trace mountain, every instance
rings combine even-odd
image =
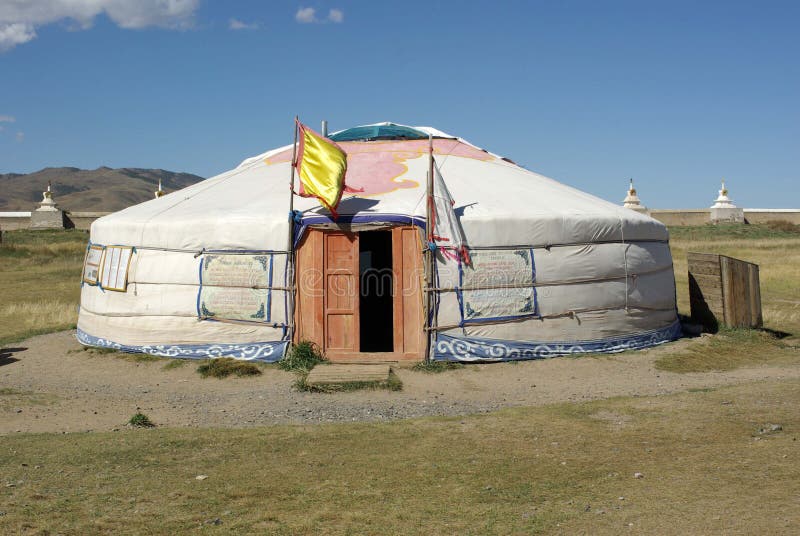
[[[153,198],[160,178],[162,182],[162,188],[167,194],[203,180],[203,178],[189,173],[179,173],[158,169],[121,168],[117,169],[103,167],[93,170],[85,170],[69,167],[47,168],[29,174],[0,174],[0,211],[33,211],[42,199],[42,194],[51,180],[54,200],[60,208],[69,211],[90,211],[113,212]]]

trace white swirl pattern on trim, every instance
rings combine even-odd
[[[280,341],[256,343],[234,344],[180,345],[152,345],[138,346],[124,345],[107,339],[95,337],[78,329],[76,337],[80,343],[89,346],[115,349],[122,352],[131,353],[142,353],[164,357],[195,359],[205,359],[223,357],[231,357],[236,359],[252,361],[275,362],[282,358],[286,349],[287,341]]]
[[[677,321],[668,327],[634,335],[591,341],[561,342],[535,342],[499,340],[495,339],[454,337],[442,334],[438,335],[435,346],[434,360],[470,362],[485,361],[507,361],[533,359],[541,359],[564,355],[586,353],[613,353],[629,350],[646,348],[674,340],[681,336],[681,322]]]

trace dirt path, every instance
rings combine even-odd
[[[428,374],[405,369],[396,371],[405,386],[401,392],[369,391],[329,394],[297,392],[291,387],[295,376],[271,367],[255,378],[203,379],[195,372],[196,363],[189,362],[182,367],[164,370],[164,361],[138,363],[109,354],[82,352],[72,332],[62,332],[33,338],[0,351],[0,434],[23,432],[60,432],[103,431],[121,427],[137,410],[147,414],[154,422],[164,426],[241,427],[290,422],[378,421],[429,415],[458,415],[490,411],[509,406],[525,406],[623,396],[660,394],[767,379],[800,378],[800,366],[767,366],[715,373],[677,374],[658,371],[652,366],[658,355],[688,342],[682,341],[644,351],[613,356],[556,359],[515,363],[476,365],[440,374]]]

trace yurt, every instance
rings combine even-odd
[[[667,228],[658,221],[552,180],[435,128],[382,123],[343,130],[328,136],[346,155],[345,189],[334,214],[313,197],[299,197],[289,188],[297,146],[290,145],[247,159],[236,168],[186,188],[100,218],[92,224],[84,269],[77,337],[85,345],[182,358],[230,357],[271,362],[281,359],[292,342],[311,341],[332,361],[504,361],[643,348],[674,340],[680,333]]]

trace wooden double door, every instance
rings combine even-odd
[[[308,230],[297,249],[297,288],[295,341],[308,340],[316,343],[331,361],[422,361],[424,352],[424,319],[422,303],[422,261],[419,231],[416,227],[394,227],[386,230],[349,232],[315,229]]]

